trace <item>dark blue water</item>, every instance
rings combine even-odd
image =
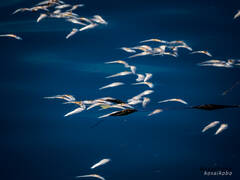
[[[235,1],[205,0],[186,1],[188,0],[158,1],[151,0],[145,1],[140,0],[104,1],[80,1],[87,6],[77,12],[86,17],[98,14],[108,21],[108,25],[79,33],[68,40],[64,39],[74,26],[61,20],[45,19],[39,23],[35,22],[39,14],[29,13],[10,14],[19,7],[30,7],[39,1],[27,0],[3,0],[0,4],[0,34],[13,33],[23,37],[23,41],[4,38],[0,38],[1,65],[0,78],[1,108],[0,135],[1,139],[0,156],[1,180],[72,180],[78,175],[97,173],[109,180],[118,180],[201,179],[205,178],[200,171],[200,167],[211,167],[232,168],[233,175],[227,179],[239,179],[240,142],[239,144],[240,111],[236,109],[226,109],[208,112],[196,110],[185,110],[183,105],[177,103],[157,104],[158,101],[170,98],[181,98],[193,105],[209,103],[222,104],[240,104],[240,85],[224,97],[220,94],[240,79],[240,68],[227,69],[208,67],[198,67],[197,63],[211,59],[203,55],[189,55],[187,51],[181,49],[179,58],[154,56],[141,57],[128,60],[130,64],[137,66],[139,73],[149,72],[154,74],[152,81],[155,85],[154,94],[150,95],[152,102],[145,110],[125,117],[111,117],[99,126],[95,128],[89,128],[98,121],[97,117],[107,112],[100,112],[96,109],[65,118],[62,116],[76,107],[71,105],[63,105],[61,100],[47,100],[42,97],[68,93],[74,95],[80,100],[111,96],[125,100],[148,89],[144,86],[125,86],[98,91],[98,88],[111,82],[103,77],[125,70],[121,65],[104,65],[105,61],[124,59],[129,55],[117,49],[123,46],[135,46],[139,41],[152,38],[158,38],[166,40],[183,40],[195,50],[209,50],[213,55],[215,59],[240,58],[239,43],[240,19],[233,21],[233,16],[240,7],[240,2]],[[214,136],[215,128],[202,135],[201,129],[212,121],[219,121],[229,124],[229,128],[221,134]],[[102,158],[112,158],[111,163],[91,171],[89,167]],[[148,118],[147,114],[157,108],[169,108],[173,109]],[[133,82],[134,78],[130,76],[125,78],[116,78],[116,81]],[[209,177],[214,180],[222,177]],[[74,4],[79,1],[67,1]]]

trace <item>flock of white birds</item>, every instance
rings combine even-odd
[[[137,77],[135,81],[130,84],[136,86],[144,86],[149,89],[145,90],[141,93],[124,101],[113,97],[103,97],[92,100],[78,100],[73,96],[68,94],[45,97],[47,99],[61,99],[65,101],[64,104],[74,104],[78,106],[76,109],[64,115],[65,117],[98,107],[102,110],[107,109],[117,109],[119,110],[103,115],[99,116],[99,118],[105,118],[111,116],[124,116],[138,111],[137,110],[136,106],[140,104],[144,109],[151,101],[149,95],[153,93],[154,84],[150,81],[153,75],[147,72],[142,74],[137,71],[137,67],[129,64],[126,60],[117,60],[113,61],[105,62],[106,65],[118,64],[124,66],[127,70],[105,77],[108,79],[113,79],[117,77],[133,76]],[[26,11],[31,12],[40,12],[37,22],[47,18],[58,18],[74,24],[78,27],[72,29],[70,33],[65,37],[67,39],[79,32],[96,27],[101,24],[105,25],[109,24],[99,15],[95,15],[91,18],[83,17],[74,12],[85,5],[81,4],[76,4],[74,5],[68,4],[60,0],[46,0],[30,8],[20,8],[12,13],[15,14]],[[203,50],[198,50],[194,51],[186,42],[177,40],[175,41],[167,41],[159,39],[147,39],[149,40],[140,41],[138,46],[126,47],[119,48],[130,55],[128,59],[144,56],[171,56],[176,58],[180,55],[179,50],[184,49],[188,50],[190,55],[199,54],[203,54],[209,57],[213,57],[210,52]],[[221,60],[211,59],[197,64],[200,66],[208,66],[228,68],[232,68],[240,65],[240,60],[236,59]],[[126,85],[126,82],[118,82],[114,81],[109,84],[100,87],[99,90]],[[173,98],[159,101],[159,103],[174,102],[178,102],[187,105],[188,103],[182,99]],[[204,133],[209,129],[215,127],[221,123],[218,121],[214,121],[203,128],[202,132]],[[215,133],[215,136],[228,128],[228,124],[221,124]],[[96,174],[92,174],[88,175],[78,176],[75,178],[94,177],[103,180],[105,179],[103,177]],[[111,159],[104,159],[91,167],[93,169],[104,164],[108,163]],[[14,38],[18,40],[22,40],[22,38],[14,34],[2,34],[0,37],[7,37]],[[148,116],[152,116],[161,112],[164,110],[159,108],[152,111]],[[240,17],[240,11],[239,10],[233,19]],[[148,44],[155,44],[156,42],[157,46],[151,46]]]

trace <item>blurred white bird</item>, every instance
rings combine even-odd
[[[126,52],[131,53],[136,53],[136,51],[131,48],[123,47],[121,48],[119,48]]]
[[[91,24],[90,24],[80,29],[79,30],[79,31],[83,31],[89,29],[91,29],[97,26],[97,24],[93,23]]]
[[[150,98],[144,97],[143,99],[142,106],[145,108],[148,103],[150,103],[151,99],[150,101]]]
[[[108,88],[115,87],[122,85],[124,85],[124,83],[120,82],[116,82],[112,83],[108,85],[104,86],[98,89],[100,90]]]
[[[84,105],[80,106],[82,107],[77,108],[70,112],[64,115],[65,117],[75,114],[79,113],[85,110],[86,108],[86,106]]]
[[[93,169],[97,167],[101,166],[111,161],[111,159],[102,159],[102,160],[92,166],[91,169]]]
[[[148,86],[149,88],[153,88],[154,87],[153,83],[149,82],[139,82],[137,83],[133,83],[133,85],[140,85],[144,84]]]
[[[117,73],[113,75],[105,77],[107,78],[111,78],[116,77],[129,75],[134,73],[130,72],[131,71],[122,71],[124,72]]]
[[[144,83],[145,82],[146,82],[150,79],[152,78],[152,74],[150,73],[145,73]]]
[[[216,132],[215,135],[217,135],[223,131],[228,128],[228,124],[221,124],[219,128]]]
[[[46,99],[62,99],[68,101],[75,101],[76,100],[75,97],[74,97],[71,95],[55,95],[57,96],[47,97],[43,97]]]
[[[120,60],[115,61],[105,62],[105,64],[114,64],[115,63],[122,64],[127,68],[129,68],[130,67],[128,63],[126,61]]]
[[[104,24],[107,25],[108,24],[102,17],[98,15],[94,15],[92,19],[91,20],[95,22],[100,24]]]
[[[137,76],[136,82],[137,80],[137,82],[144,81],[145,76],[141,74],[136,74]]]
[[[181,99],[166,99],[168,100],[159,101],[158,103],[172,102],[179,102],[185,104],[189,104],[187,102]]]
[[[76,34],[79,30],[75,28],[73,28],[71,32],[66,36],[66,39],[68,39],[72,36]]]
[[[40,21],[48,16],[47,14],[40,14],[40,15],[37,20],[37,22],[41,22]]]
[[[76,176],[76,178],[80,178],[91,177],[97,178],[101,180],[105,180],[105,178],[99,175],[95,174],[92,174],[88,175]]]
[[[238,12],[234,15],[234,19],[237,19],[240,15],[240,10],[238,10]]]
[[[16,35],[12,34],[4,34],[0,35],[0,37],[9,37],[14,38],[18,40],[22,40],[22,38]]]
[[[157,39],[147,39],[149,40],[140,41],[140,43],[151,42],[157,42],[162,43],[166,43],[168,42],[163,40]]]
[[[152,112],[153,113],[148,114],[148,116],[151,116],[159,113],[163,111],[162,109],[157,109]]]
[[[212,55],[207,51],[193,51],[195,52],[191,52],[191,54],[204,54],[210,57],[212,57]]]
[[[202,133],[208,130],[209,129],[214,127],[220,123],[219,121],[215,121],[211,123],[203,128]]]

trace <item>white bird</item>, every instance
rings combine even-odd
[[[16,35],[12,34],[4,34],[0,35],[0,37],[9,37],[14,38],[18,40],[22,40],[22,38]]]
[[[143,99],[142,106],[145,108],[148,103],[150,103],[151,99],[150,101],[150,98],[144,97]]]
[[[240,15],[240,10],[238,10],[238,12],[234,15],[234,19],[237,19]]]
[[[95,23],[103,24],[107,25],[108,24],[102,17],[98,15],[94,15],[92,19],[92,21],[97,22]]]
[[[149,88],[153,88],[154,87],[153,83],[149,82],[139,82],[137,83],[133,83],[133,85],[139,85],[144,84],[148,86]]]
[[[211,123],[203,128],[202,133],[208,130],[209,129],[214,127],[220,123],[219,121],[215,121]]]
[[[123,47],[121,48],[119,48],[126,52],[131,53],[136,53],[136,51],[131,48]]]
[[[116,82],[112,83],[108,85],[104,86],[98,89],[101,90],[107,88],[118,87],[116,86],[124,85],[124,83],[120,82]]]
[[[80,178],[91,177],[97,178],[101,180],[105,180],[105,178],[99,175],[95,174],[92,174],[88,175],[76,176],[76,178]]]
[[[139,104],[143,102],[142,100],[136,99],[130,99],[128,102],[129,105],[134,105],[132,106]]]
[[[163,112],[163,110],[161,109],[157,109],[152,112],[153,113],[148,114],[148,116],[150,116]]]
[[[104,115],[103,115],[97,118],[100,118],[98,119],[105,118],[111,116],[111,115],[116,113],[120,111],[115,111],[108,114]]]
[[[216,132],[215,135],[217,135],[223,131],[228,128],[228,124],[221,124],[219,128]]]
[[[66,36],[66,39],[68,39],[72,36],[76,34],[79,30],[75,28],[73,28],[71,32]]]
[[[92,166],[90,169],[94,169],[95,168],[103,165],[111,161],[111,159],[102,159],[102,160]]]
[[[75,97],[74,97],[71,95],[55,95],[57,96],[47,97],[43,97],[46,99],[62,99],[70,102],[71,101],[75,101],[76,100]]]
[[[74,18],[72,18],[68,19],[70,18],[67,19],[65,20],[74,24],[78,24],[81,25],[86,26],[86,24],[81,22]]]
[[[84,105],[80,107],[75,109],[72,111],[64,115],[65,117],[75,114],[79,113],[85,110],[86,108],[86,106]]]
[[[131,66],[129,67],[132,73],[135,74],[136,74],[136,66]]]
[[[191,54],[204,54],[210,57],[212,57],[212,55],[207,51],[193,51],[195,52],[191,52]]]
[[[168,42],[163,40],[157,39],[147,39],[149,40],[140,41],[140,43],[151,42],[157,42],[162,43],[166,43]]]
[[[127,68],[129,68],[130,67],[128,63],[126,61],[120,60],[115,61],[105,62],[105,64],[114,64],[115,63],[122,64]]]
[[[145,75],[144,82],[146,82],[150,79],[152,78],[152,74],[150,73],[145,73],[146,77]]]
[[[130,56],[127,58],[132,58],[142,56],[150,55],[152,53],[148,51],[143,51],[143,52]]]
[[[37,20],[37,22],[39,22],[43,19],[47,17],[47,14],[40,14],[40,15]]]
[[[97,25],[98,24],[93,23],[91,24],[90,24],[80,29],[79,30],[79,31],[83,31],[89,29],[95,28]]]
[[[70,4],[62,4],[64,5],[59,5],[54,8],[57,9],[63,9],[68,7],[72,7],[71,6]]]
[[[105,77],[107,78],[111,78],[120,76],[124,76],[128,75],[133,74],[132,72],[128,71],[124,71],[110,76]]]
[[[144,81],[145,76],[141,74],[136,74],[137,76],[136,82],[137,80],[137,82]]]
[[[85,5],[83,4],[75,4],[77,5],[73,5],[71,9],[67,10],[70,11],[71,11],[71,12],[75,10],[80,7],[83,7]]]
[[[179,102],[185,104],[189,104],[187,102],[181,99],[176,99],[172,98],[174,99],[169,99],[157,102],[159,103],[172,102]]]

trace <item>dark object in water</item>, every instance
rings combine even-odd
[[[203,104],[205,105],[192,106],[191,108],[197,109],[208,110],[214,110],[228,108],[240,108],[240,106],[238,105],[223,105],[209,104]]]
[[[118,104],[124,104],[126,103],[121,100],[117,99],[107,99],[104,101],[106,101]]]
[[[116,113],[109,115],[112,116],[124,116],[138,111],[135,109],[125,109],[117,112],[114,112]]]

